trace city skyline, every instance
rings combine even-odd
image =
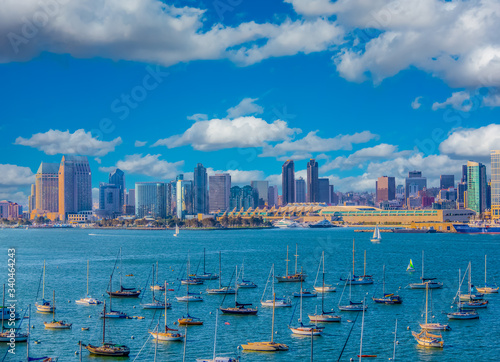
[[[154,34],[173,31],[172,22],[179,21],[187,26],[174,32],[186,46],[160,41],[149,44],[150,48],[128,53],[115,46],[117,24],[123,24],[124,4],[110,4],[104,25],[99,9],[88,2],[88,17],[81,19],[80,32],[71,32],[75,46],[68,49],[66,21],[51,21],[29,41],[21,33],[26,20],[43,13],[43,7],[32,11],[9,2],[4,9],[2,27],[9,36],[1,43],[0,73],[5,85],[0,91],[4,102],[0,124],[0,197],[26,205],[40,161],[57,163],[62,155],[87,155],[93,172],[92,187],[96,196],[100,182],[115,168],[122,168],[131,184],[142,181],[169,180],[183,172],[189,180],[197,162],[206,165],[208,174],[229,172],[235,184],[245,185],[254,180],[266,180],[273,185],[281,185],[279,168],[286,159],[295,159],[297,176],[306,179],[306,161],[313,157],[319,164],[319,177],[328,179],[340,191],[372,191],[375,180],[382,175],[393,175],[399,185],[411,169],[423,170],[430,186],[438,186],[440,174],[460,176],[459,166],[470,160],[485,164],[490,175],[490,149],[498,149],[500,102],[496,89],[499,85],[498,69],[487,49],[498,49],[496,37],[474,38],[479,34],[495,34],[497,21],[487,21],[488,14],[499,17],[488,2],[456,3],[454,20],[464,17],[480,25],[477,32],[468,32],[459,22],[448,18],[445,2],[429,1],[417,8],[409,1],[403,8],[391,9],[375,1],[372,5],[320,0],[312,11],[300,0],[243,2],[221,13],[209,0],[182,7],[171,5],[164,12],[156,10],[156,0],[137,1],[137,15],[127,18],[133,37],[120,40],[132,51],[139,42],[141,14],[155,17]],[[77,6],[63,6],[55,16],[59,20],[77,17]],[[98,26],[103,32],[99,47],[87,31]],[[285,41],[289,34],[306,34],[290,42]],[[383,56],[386,51],[406,55],[400,58]],[[430,19],[426,27],[416,22],[417,17]],[[427,46],[428,32],[434,33],[432,45]],[[367,23],[377,31],[360,31]],[[390,34],[399,36],[400,42],[391,41]],[[384,23],[388,10],[393,21]],[[443,23],[449,32],[438,31]],[[168,59],[158,54],[171,54]],[[462,40],[449,43],[450,38]]]

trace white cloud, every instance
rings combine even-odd
[[[147,141],[142,141],[136,140],[134,144],[135,147],[142,147],[146,145],[147,143]]]
[[[35,176],[31,169],[27,167],[20,166],[9,164],[0,164],[0,186],[6,187],[13,186],[19,186],[33,184],[35,181]]]
[[[207,168],[207,174],[210,175],[225,173],[229,173],[231,176],[231,183],[234,184],[245,185],[250,184],[251,181],[259,180],[263,180],[264,175],[263,171],[257,170],[214,170],[211,168]]]
[[[280,157],[277,158],[278,161],[283,161],[283,162],[287,160],[292,159],[295,161],[301,160],[308,159],[312,158],[312,154],[305,152],[297,152],[290,155],[287,155]]]
[[[302,14],[308,16],[332,15],[335,11],[335,7],[333,3],[328,0],[285,0],[285,3],[290,3],[298,14]]]
[[[466,112],[470,111],[472,107],[472,103],[470,93],[465,91],[458,91],[460,92],[455,92],[445,101],[441,103],[437,102],[433,103],[432,108],[433,111],[440,109],[448,107],[446,106],[450,106],[455,109]]]
[[[38,133],[33,135],[29,138],[18,137],[14,144],[28,146],[36,148],[42,151],[48,155],[63,154],[76,154],[92,156],[103,156],[114,151],[116,146],[122,143],[120,136],[112,141],[101,141],[91,135],[91,132],[87,132],[83,129],[76,130],[73,134],[68,131],[51,130],[44,133]]]
[[[7,187],[7,188],[0,187],[0,201],[3,200],[7,200],[12,202],[16,202],[24,207],[28,204],[28,197],[29,195],[24,191],[22,191],[17,188],[11,188]]]
[[[440,153],[466,158],[471,157],[486,158],[490,156],[490,150],[495,150],[500,149],[500,124],[490,124],[490,125],[474,129],[460,129],[453,131],[439,146]]]
[[[269,57],[321,51],[340,39],[341,30],[331,21],[320,19],[312,21],[302,20],[291,21],[287,20],[280,24],[246,22],[234,27],[208,23],[205,10],[189,6],[177,7],[158,0],[106,0],[97,2],[92,0],[41,2],[37,0],[5,1],[0,16],[0,33],[6,35],[0,38],[0,62],[28,60],[45,51],[60,54],[69,54],[78,58],[102,57],[117,60],[127,60],[161,64],[167,66],[182,62],[228,58],[241,64],[251,64]],[[39,24],[32,27],[30,34],[26,33],[27,24]]]
[[[360,82],[370,77],[377,83],[413,66],[442,79],[455,88],[474,88],[500,85],[500,39],[497,35],[500,31],[500,2],[493,0],[450,1],[430,0],[400,0],[396,1],[376,0],[339,0],[331,6],[337,17],[337,22],[348,31],[355,29],[367,29],[356,34],[360,46],[352,49],[346,48],[334,57],[339,73],[348,80]]]
[[[419,109],[421,107],[421,103],[420,102],[423,97],[421,96],[419,96],[415,98],[413,102],[412,100],[411,107],[414,109]]]
[[[365,131],[349,135],[339,135],[333,138],[322,138],[316,135],[318,131],[311,131],[304,138],[297,140],[288,140],[273,146],[268,145],[264,147],[263,152],[259,157],[277,157],[285,154],[289,152],[305,152],[309,153],[314,152],[324,152],[340,150],[351,150],[353,144],[365,143],[377,138],[379,137],[369,131]]]
[[[209,151],[230,148],[262,147],[267,142],[284,140],[301,130],[288,127],[286,122],[279,120],[269,123],[262,119],[251,116],[246,117],[240,117],[233,120],[227,119],[214,119],[206,121],[200,121],[195,123],[181,135],[177,135],[164,139],[159,140],[152,146],[166,146],[169,148],[174,148],[186,145],[191,145],[194,149],[202,151]]]
[[[258,100],[258,98],[244,98],[238,105],[232,107],[227,110],[228,118],[232,119],[237,118],[243,116],[258,114],[262,114],[265,110],[254,102]]]
[[[500,105],[500,95],[497,90],[497,93],[488,94],[488,95],[483,98],[483,105],[489,107],[499,107]]]
[[[176,175],[182,172],[178,169],[184,164],[184,161],[180,161],[172,163],[159,159],[160,155],[158,154],[154,155],[148,154],[144,156],[142,154],[126,155],[124,160],[118,161],[115,166],[107,167],[101,167],[98,169],[102,172],[110,172],[118,168],[122,170],[126,173],[146,175],[146,176],[155,177],[163,180],[168,179],[175,178]]]
[[[199,121],[208,120],[208,116],[205,114],[198,113],[196,114],[191,115],[193,116],[188,116],[187,119],[190,120],[197,122]]]

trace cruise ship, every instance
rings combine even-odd
[[[455,224],[453,225],[455,229],[458,233],[475,234],[500,234],[500,224],[492,223],[488,224],[483,222],[474,222],[476,223],[462,224]]]

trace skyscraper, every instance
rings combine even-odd
[[[277,206],[278,204],[278,186],[276,185],[272,185],[274,186],[269,186],[268,193],[268,206],[270,207]]]
[[[422,172],[420,171],[411,171],[409,172],[409,176],[405,181],[405,194],[406,200],[410,195],[413,196],[417,196],[418,192],[422,190],[427,187],[427,179],[424,177],[422,177]]]
[[[451,187],[455,188],[454,179],[454,175],[441,175],[440,178],[440,188],[441,190],[448,189]]]
[[[496,219],[500,219],[500,150],[492,150],[491,153],[491,210],[492,218],[496,220]]]
[[[250,208],[256,208],[258,205],[258,191],[251,186],[247,185],[243,187],[234,186],[230,188],[230,205],[229,209],[239,211],[242,207],[245,211]]]
[[[31,212],[36,209],[36,186],[37,185],[33,184],[31,186],[31,193],[28,199],[29,213],[31,216]]]
[[[282,169],[282,206],[285,206],[286,204],[295,202],[295,183],[294,164],[293,160],[288,160],[283,164]]]
[[[59,212],[59,163],[50,163],[42,162],[40,165],[35,178],[35,196],[36,194],[35,208],[39,213],[50,212]]]
[[[118,186],[119,190],[119,198],[118,202],[119,204],[120,210],[122,210],[125,203],[125,176],[123,171],[117,168],[112,172],[109,175],[109,184],[112,184]]]
[[[318,202],[318,191],[319,187],[318,180],[318,163],[314,159],[310,159],[310,160],[307,164],[307,202]]]
[[[178,180],[176,186],[176,199],[177,197],[176,206],[176,214],[179,219],[184,219],[186,215],[193,215],[193,181],[187,180]]]
[[[305,180],[301,177],[300,178],[295,180],[295,202],[299,203],[303,203],[306,202],[306,184]]]
[[[376,184],[376,202],[395,200],[396,198],[396,190],[395,177],[382,176],[377,179]]]
[[[318,181],[318,202],[323,203],[330,203],[330,196],[329,179],[327,178],[319,178]]]
[[[486,208],[486,190],[487,186],[486,171],[486,167],[482,164],[477,162],[469,161],[467,163],[467,179],[468,183],[467,194],[467,208],[474,210],[477,214],[483,213]]]
[[[139,218],[150,217],[155,219],[159,218],[164,219],[167,213],[166,206],[166,183],[160,182],[140,182],[135,184],[135,207],[136,217]]]
[[[251,181],[251,187],[255,189],[257,191],[258,195],[258,206],[261,207],[267,204],[269,200],[268,197],[269,182],[267,181]]]
[[[194,213],[208,214],[209,210],[209,206],[208,204],[209,200],[208,195],[208,179],[206,169],[200,162],[194,169],[194,180],[193,184],[194,188],[193,193],[194,197],[193,204]]]
[[[229,200],[231,184],[231,176],[227,173],[222,174],[216,174],[212,176],[209,176],[209,207],[210,213],[214,213],[219,211],[223,212],[229,209]]]
[[[87,157],[83,156],[72,156],[63,156],[59,168],[59,212],[61,220],[66,220],[67,215],[73,213],[77,213],[81,211],[92,211],[92,192],[91,171]]]
[[[100,183],[99,188],[99,209],[97,210],[97,214],[102,217],[107,218],[114,218],[118,215],[122,214],[123,209],[123,205],[120,206],[121,202],[121,197],[122,191],[119,185],[106,183]]]

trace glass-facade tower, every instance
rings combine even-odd
[[[491,213],[493,219],[500,219],[500,150],[492,150],[491,153]]]
[[[166,202],[167,200],[167,184],[162,182],[141,182],[135,184],[135,194],[136,216],[138,218],[150,217],[155,219],[159,218],[163,219],[166,218],[167,212]]]

